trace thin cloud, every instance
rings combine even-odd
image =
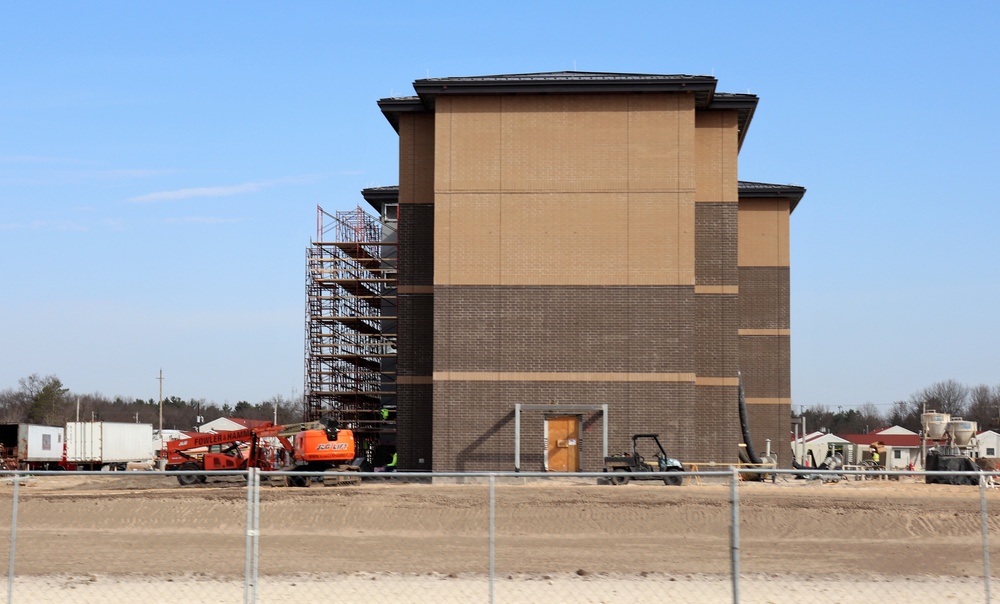
[[[265,181],[220,186],[188,188],[169,191],[155,192],[130,198],[126,201],[133,203],[149,203],[182,200],[203,197],[223,197],[257,192],[263,189],[281,185],[313,182],[322,178],[318,175],[306,175]]]
[[[238,185],[192,188],[169,191],[156,192],[131,198],[126,201],[132,203],[143,203],[172,201],[202,197],[222,197],[255,192],[267,186],[267,183],[247,183]]]

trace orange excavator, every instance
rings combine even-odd
[[[166,442],[163,454],[166,460],[166,469],[177,471],[245,470],[252,467],[267,471],[324,472],[323,481],[326,485],[359,483],[360,479],[344,474],[361,469],[355,462],[356,449],[353,431],[339,428],[337,422],[329,417],[315,422],[285,425],[266,424],[244,429],[204,434]],[[206,475],[180,474],[176,477],[182,486],[206,482]],[[273,477],[291,486],[308,486],[310,480],[308,476]]]

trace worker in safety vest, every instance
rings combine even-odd
[[[386,465],[386,470],[393,473],[396,469],[397,463],[397,454],[394,450],[390,463]]]
[[[876,466],[880,466],[880,455],[877,448],[873,445],[870,450],[871,452],[872,460]]]

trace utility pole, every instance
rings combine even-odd
[[[926,408],[926,401],[924,401],[922,406],[921,425],[921,461],[922,469],[926,471],[926,450],[927,430],[927,426],[925,422]]]
[[[162,450],[164,446],[163,425],[163,374],[162,369],[160,367],[158,381],[159,379],[159,435],[161,443],[160,449]]]

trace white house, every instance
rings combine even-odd
[[[204,424],[198,427],[198,431],[202,433],[238,430],[265,425],[271,423],[263,420],[248,420],[246,419],[221,417]]]
[[[987,430],[977,434],[976,439],[976,451],[975,455],[978,457],[991,458],[1000,458],[1000,434],[992,430]]]
[[[811,433],[792,441],[792,452],[797,462],[812,467],[814,458],[817,465],[822,463],[831,449],[843,455],[845,447],[849,448],[852,443],[834,434],[817,431]],[[845,463],[852,463],[845,455]]]
[[[866,459],[870,459],[869,448],[874,443],[879,441],[885,448],[884,456],[880,461],[880,465],[889,470],[908,470],[911,464],[915,467],[922,467],[920,434],[898,426],[892,427],[878,430],[865,434],[842,434],[841,436],[852,444],[852,454],[855,461],[849,463],[859,464]]]

